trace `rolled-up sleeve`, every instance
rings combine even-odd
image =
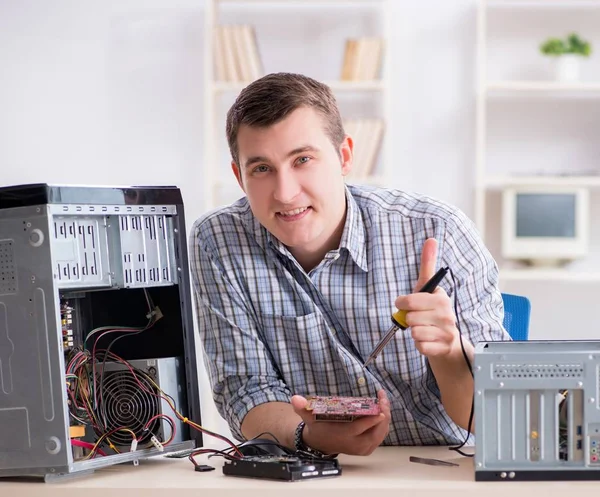
[[[261,338],[252,305],[240,275],[236,270],[231,258],[219,258],[219,234],[211,232],[210,227],[197,222],[192,231],[190,239],[190,264],[195,293],[199,331],[213,396],[217,409],[227,422],[234,436],[239,440],[243,440],[241,425],[247,413],[256,406],[269,402],[289,402],[292,395],[274,365],[268,350]]]

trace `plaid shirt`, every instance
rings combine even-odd
[[[467,434],[450,419],[441,404],[439,389],[426,358],[417,351],[409,331],[399,331],[366,371],[361,364],[390,325],[396,296],[411,293],[418,278],[422,245],[429,236],[438,239],[438,266],[450,266],[455,278],[455,288],[449,275],[440,285],[458,299],[459,325],[463,336],[473,342],[511,339],[502,326],[503,304],[497,285],[498,268],[469,219],[457,209],[424,196],[368,187],[347,186],[347,217],[339,249],[328,252],[322,262],[307,274],[288,250],[254,218],[246,198],[201,217],[194,225],[190,242],[191,264],[197,302],[199,328],[216,406],[237,439],[243,439],[240,426],[246,414],[255,406],[270,401],[288,402],[293,394],[310,395],[374,396],[382,387],[390,398],[392,419],[385,445],[447,445],[461,442]]]

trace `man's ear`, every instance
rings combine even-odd
[[[238,165],[233,161],[231,163],[231,168],[237,180],[240,187],[244,192],[245,194],[245,189],[243,183],[241,173],[241,171]]]
[[[344,139],[339,148],[342,164],[342,176],[348,175],[352,169],[353,163],[353,147],[354,145],[352,137],[350,135],[346,135]]]

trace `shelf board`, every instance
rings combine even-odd
[[[326,4],[344,4],[351,3],[369,5],[383,4],[386,0],[216,0],[216,3],[227,4],[235,3],[240,4],[252,4],[267,3],[290,4],[317,4],[321,5]]]
[[[511,175],[499,176],[488,176],[485,182],[486,187],[491,189],[514,185],[537,186],[573,186],[596,187],[600,187],[600,175],[596,176],[553,176],[549,175],[531,176],[523,176]]]
[[[373,81],[323,81],[334,91],[382,91],[386,88],[386,84],[380,80],[375,80]],[[215,82],[213,85],[213,92],[218,93],[233,92],[238,93],[251,82]]]
[[[576,95],[587,96],[589,95],[600,96],[600,82],[575,82],[569,83],[565,82],[543,81],[496,81],[494,82],[488,82],[486,86],[486,93],[491,96],[506,94],[511,94],[516,95],[525,94],[536,95],[534,94],[567,95]]]
[[[349,184],[376,186],[386,187],[385,177],[378,175],[371,176],[360,178],[355,178],[351,176],[346,178],[346,182]]]
[[[231,178],[223,177],[218,179],[214,181],[213,186],[214,189],[219,189],[228,191],[239,190],[241,191],[240,187],[233,176],[233,173],[231,173]]]
[[[597,0],[486,0],[484,3],[485,6],[491,8],[510,8],[512,9],[519,8],[530,9],[528,8],[541,9],[591,9],[600,8],[600,2]]]
[[[346,178],[346,182],[349,184],[381,186],[385,186],[385,180],[383,176],[378,175],[375,175],[364,178],[359,178],[359,179],[351,177]],[[233,177],[230,179],[223,178],[214,182],[214,188],[220,190],[229,192],[233,191],[237,193],[239,190],[240,195],[244,195],[239,186]]]
[[[586,272],[580,271],[571,271],[567,269],[556,269],[529,268],[525,269],[500,269],[500,282],[511,281],[544,281],[589,282],[600,282],[600,271],[592,271]]]

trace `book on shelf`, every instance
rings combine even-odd
[[[381,70],[384,46],[384,42],[383,38],[375,37],[363,37],[359,38],[346,40],[341,75],[341,80],[346,81],[370,81],[379,79]]]
[[[352,137],[354,144],[354,154],[353,167],[347,178],[358,181],[366,179],[373,175],[377,161],[384,133],[384,120],[379,118],[356,118],[352,119],[345,119],[343,124],[346,133]]]
[[[214,62],[215,80],[223,82],[250,82],[262,76],[263,70],[257,44],[255,30],[251,25],[217,25],[214,31]]]

